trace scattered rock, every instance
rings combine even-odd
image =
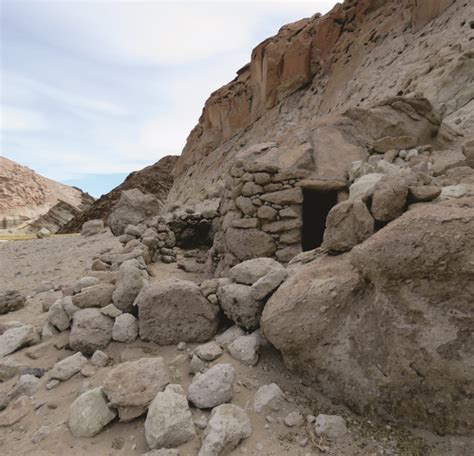
[[[385,176],[375,185],[372,200],[371,211],[374,218],[379,221],[388,222],[400,216],[403,212],[405,206],[408,193],[408,186],[405,180],[401,177],[390,175]]]
[[[99,433],[103,428],[115,418],[116,413],[108,407],[101,387],[84,392],[72,404],[70,408],[69,428],[75,437],[92,437]]]
[[[409,199],[413,202],[425,202],[430,201],[435,199],[439,196],[441,192],[441,188],[433,186],[421,186],[419,187],[409,187]]]
[[[201,360],[206,361],[212,361],[218,358],[223,352],[220,346],[216,342],[212,341],[205,344],[196,347],[194,352]]]
[[[360,200],[365,201],[373,195],[374,189],[376,185],[385,175],[381,173],[370,173],[362,176],[350,186],[349,193],[349,199],[355,201]]]
[[[374,151],[380,153],[384,153],[392,149],[398,149],[396,150],[405,149],[411,149],[417,145],[417,139],[413,136],[386,136],[375,141],[373,145]]]
[[[139,330],[141,339],[152,341],[161,345],[176,344],[182,341],[191,342],[205,342],[214,336],[218,326],[218,306],[211,304],[202,294],[198,286],[194,283],[189,281],[169,279],[154,283],[145,287],[138,296],[135,303],[138,307],[139,313]]]
[[[19,309],[23,307],[27,299],[21,293],[16,290],[4,290],[0,292],[0,314],[5,314]]]
[[[104,367],[108,364],[109,358],[107,354],[100,350],[96,350],[93,354],[90,360],[91,364],[97,367]]]
[[[50,431],[48,426],[42,426],[31,436],[31,441],[33,444],[37,444],[44,440],[48,435]]]
[[[134,361],[126,362],[117,366],[107,374],[103,384],[104,392],[109,400],[112,407],[118,408],[119,416],[121,421],[128,421],[143,414],[158,392],[161,392],[170,381],[170,374],[169,370],[160,356],[153,358],[144,358]]]
[[[236,379],[236,375],[235,370],[231,364],[217,364],[201,374],[196,374],[189,388],[187,397],[189,401],[199,408],[212,408],[220,404],[228,402],[232,399],[234,391],[234,386]]]
[[[112,339],[119,342],[133,342],[138,336],[138,321],[132,314],[126,313],[117,317],[115,320],[112,331]]]
[[[247,285],[252,285],[261,278],[272,272],[284,270],[282,265],[276,261],[270,258],[256,258],[245,261],[237,265],[230,269],[230,276],[236,283]]]
[[[203,444],[197,456],[217,456],[226,454],[236,448],[243,439],[250,437],[252,430],[250,420],[246,412],[241,408],[232,404],[223,404],[213,409],[211,415],[208,425],[203,436]]]
[[[216,336],[215,340],[221,347],[225,349],[231,343],[239,337],[246,334],[244,330],[236,325],[229,328],[225,331],[217,336]]]
[[[304,422],[304,417],[303,417],[300,412],[294,411],[292,412],[291,412],[285,417],[284,422],[286,426],[290,427],[301,426]]]
[[[321,414],[316,417],[315,425],[314,426],[316,434],[321,437],[325,437],[333,439],[340,437],[344,435],[348,432],[345,421],[341,416],[335,415],[327,415]]]
[[[150,404],[145,423],[145,435],[147,443],[150,448],[171,447],[175,447],[185,443],[193,439],[196,435],[193,421],[191,413],[184,391],[180,385],[168,385],[164,392],[159,392]]]
[[[95,285],[84,288],[77,294],[72,297],[72,301],[74,305],[82,309],[89,308],[102,308],[106,306],[112,302],[112,296],[115,286],[110,284],[104,283],[100,283]]]
[[[103,314],[114,319],[123,314],[122,310],[118,309],[114,304],[110,304],[100,309],[102,314]]]
[[[274,383],[269,384],[261,386],[255,393],[253,409],[257,413],[265,414],[271,411],[278,411],[280,407],[283,397],[283,393],[279,386]]]
[[[253,334],[238,337],[238,338],[228,345],[227,349],[232,357],[237,360],[249,366],[254,366],[258,361],[258,351],[260,343],[260,338],[258,334],[252,333]]]
[[[196,355],[193,355],[193,356],[190,362],[189,369],[189,373],[193,375],[195,374],[204,372],[208,368],[208,364]]]
[[[34,345],[40,342],[40,336],[36,328],[31,325],[23,325],[23,326],[12,328],[4,332],[0,337],[0,358],[14,352],[22,347]]]
[[[0,427],[8,427],[18,422],[32,411],[33,408],[31,403],[26,396],[21,396],[15,401],[10,403],[8,407],[0,414]]]
[[[76,281],[73,286],[73,290],[75,294],[79,293],[84,289],[98,284],[101,282],[96,277],[90,276],[84,276]]]
[[[64,308],[62,303],[62,299],[58,299],[50,308],[48,312],[48,320],[54,327],[60,331],[63,331],[69,328],[70,324],[70,317]]]
[[[70,378],[81,370],[88,362],[86,358],[79,352],[64,359],[56,363],[53,368],[49,375],[50,378],[59,380],[64,381]]]
[[[118,272],[115,291],[113,293],[112,298],[114,303],[117,308],[125,312],[131,312],[133,309],[133,303],[144,285],[143,271],[138,267],[139,263],[135,260],[128,260],[121,264]]]
[[[87,355],[92,355],[96,350],[105,348],[112,338],[113,320],[101,313],[99,309],[91,308],[80,310],[74,314],[72,326],[69,339],[70,347],[74,350],[80,351]]]

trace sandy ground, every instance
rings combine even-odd
[[[313,455],[344,456],[469,456],[474,454],[473,441],[448,436],[438,437],[426,432],[408,429],[370,417],[358,417],[344,407],[332,403],[285,367],[278,352],[272,347],[268,346],[262,349],[259,363],[254,367],[246,367],[225,354],[212,363],[230,362],[236,367],[238,382],[233,402],[245,408],[251,418],[253,435],[229,454],[305,456]],[[162,347],[138,340],[131,344],[112,342],[106,350],[112,361],[110,365],[100,369],[92,377],[86,378],[79,373],[53,390],[46,390],[47,374],[40,379],[39,388],[32,397],[27,399],[25,410],[29,413],[16,423],[8,427],[0,427],[0,455],[140,455],[147,451],[144,435],[144,416],[126,424],[113,422],[94,438],[79,439],[72,436],[68,429],[69,406],[82,391],[101,384],[106,373],[117,363],[149,356],[162,356],[169,364],[176,382],[181,383],[186,390],[193,378],[188,374],[189,355],[194,345],[188,345],[188,352],[179,352],[175,346]],[[50,280],[55,287],[71,283],[88,273],[92,257],[119,244],[108,232],[86,239],[76,236],[0,243],[0,288],[17,288],[30,297],[25,308],[0,317],[0,324],[13,320],[41,325],[47,316],[42,307],[60,297],[60,291],[34,292],[41,281]],[[288,412],[297,410],[305,416],[323,413],[343,415],[350,431],[348,435],[335,441],[321,440],[315,437],[309,426],[289,428],[282,422]],[[29,367],[52,368],[55,362],[72,354],[67,347],[68,335],[66,331],[35,346],[23,349],[4,358]],[[253,397],[258,386],[272,382],[277,383],[285,393],[285,401],[280,411],[267,416],[261,416],[252,412]],[[190,274],[178,269],[176,264],[167,265],[161,264],[152,265],[153,280],[178,277],[200,282],[201,277],[198,273]],[[196,456],[199,449],[202,431],[198,430],[198,437],[180,448],[181,456]],[[41,426],[48,426],[49,432],[45,439],[35,445],[30,438]],[[15,378],[0,384],[0,391],[9,392],[16,382]],[[11,404],[0,416],[13,412]],[[209,414],[193,408],[193,414]]]

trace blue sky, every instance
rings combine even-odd
[[[0,66],[0,154],[29,167],[49,178],[80,187],[98,197],[122,181],[127,174],[155,162],[164,155],[180,153],[190,131],[197,122],[205,101],[210,93],[234,78],[236,70],[248,62],[252,48],[265,38],[276,33],[283,24],[329,10],[335,1],[292,2],[248,1],[234,2],[160,1],[42,1],[0,0],[1,57]]]

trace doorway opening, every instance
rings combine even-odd
[[[302,240],[302,245],[303,251],[311,250],[321,246],[324,234],[327,216],[332,207],[338,203],[337,191],[330,191],[326,192],[303,189],[303,217]]]

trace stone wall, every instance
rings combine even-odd
[[[225,177],[225,187],[220,207],[221,219],[220,228],[214,239],[214,244],[210,252],[210,265],[216,276],[221,275],[229,268],[242,261],[259,257],[271,257],[283,263],[287,263],[296,255],[302,251],[302,225],[303,185],[314,182],[306,179],[310,171],[300,169],[284,170],[269,164],[252,161],[236,160]],[[338,184],[345,189],[345,183]]]

